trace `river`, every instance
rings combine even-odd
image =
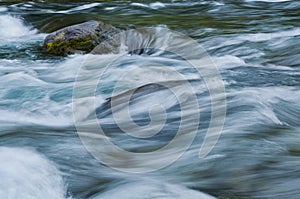
[[[49,1],[0,1],[0,198],[42,198],[46,199],[115,198],[129,199],[166,198],[220,198],[227,199],[270,198],[300,199],[300,22],[300,2],[285,0],[238,0],[192,1],[188,0],[140,1],[92,1],[88,2],[47,0]],[[78,54],[62,57],[48,54],[42,47],[44,38],[51,32],[60,28],[89,20],[100,20],[125,30],[151,27],[158,42],[152,44],[150,35],[128,31],[127,39],[137,47],[149,44],[153,50],[137,51],[124,50],[118,54],[94,55],[82,55]],[[186,35],[189,41],[198,43],[210,59],[209,64],[217,69],[213,74],[220,82],[221,96],[213,93],[209,84],[197,76],[197,70],[174,52],[160,52],[153,49],[171,45],[172,34]],[[217,143],[202,157],[198,156],[213,117],[222,128],[216,139]],[[104,140],[95,135],[99,130],[98,124],[112,143],[134,154],[145,154],[134,159],[115,153],[104,143],[94,146],[93,140]],[[147,153],[163,148],[174,139],[180,139],[171,150],[158,153],[148,157]],[[181,42],[184,54],[194,61],[194,48],[189,48],[189,43]],[[92,102],[85,94],[83,87],[94,82]],[[186,149],[181,147],[193,132],[197,132]],[[126,105],[121,99],[133,90],[133,94]],[[107,67],[105,73],[100,76],[99,68]],[[184,133],[178,137],[174,136],[182,128]],[[174,71],[184,75],[184,79],[175,75]],[[186,90],[178,87],[184,84],[189,86]],[[130,109],[130,118],[123,114]],[[90,152],[93,147],[100,151]],[[154,137],[148,137],[157,131]]]

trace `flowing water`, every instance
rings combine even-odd
[[[300,21],[300,2],[284,0],[192,1],[165,1],[156,2],[146,1],[120,1],[78,2],[74,1],[16,2],[0,2],[0,188],[0,198],[129,198],[212,198],[208,195],[218,198],[282,198],[295,199],[300,198]],[[226,99],[226,119],[221,136],[212,151],[205,158],[199,158],[198,154],[212,114],[209,94],[204,84],[200,84],[195,73],[182,59],[167,53],[151,52],[135,52],[126,54],[54,56],[44,52],[41,46],[46,35],[59,28],[93,19],[101,20],[124,29],[147,27],[158,28],[158,42],[151,47],[162,47],[171,36],[162,31],[166,28],[185,34],[199,43],[209,54],[214,64],[218,67],[225,87]],[[85,83],[98,76],[92,76],[97,69],[105,66],[114,59],[107,73],[101,76],[101,85],[96,88],[97,97],[96,112],[98,121],[107,135],[117,145],[125,149],[136,153],[147,152],[162,147],[174,138],[179,126],[181,111],[177,100],[171,91],[155,83],[165,80],[175,86],[181,83],[175,79],[168,79],[168,73],[172,68],[185,74],[195,91],[200,110],[188,105],[187,119],[184,123],[187,135],[194,122],[191,115],[200,113],[200,122],[198,131],[193,143],[177,161],[170,165],[152,172],[136,174],[119,171],[99,162],[85,147],[76,131],[73,115],[74,81]],[[112,108],[109,104],[116,82],[122,78],[125,80],[118,91],[124,94],[134,88],[140,87],[132,97],[129,107],[133,119],[140,127],[144,125],[145,135],[153,130],[150,121],[160,116],[148,111],[155,104],[161,104],[166,111],[168,117],[160,133],[149,139],[133,137],[123,133],[112,116]],[[128,36],[128,40],[138,46],[151,41],[147,36],[133,34]],[[127,160],[118,165],[123,168],[131,167],[134,163]],[[158,162],[164,162],[168,157],[159,154],[154,158]],[[125,107],[117,103],[115,112],[121,112]],[[76,79],[82,65],[86,65],[81,77]],[[79,110],[87,109],[84,103],[76,105]],[[119,123],[128,124],[129,120],[121,117]],[[91,134],[95,130],[92,124],[88,130]],[[189,92],[182,93],[189,98]],[[192,50],[186,52],[193,54]],[[105,152],[105,147],[100,148]]]

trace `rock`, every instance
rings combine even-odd
[[[44,48],[49,52],[58,55],[65,55],[77,53],[87,53],[91,52],[94,48],[102,42],[112,38],[116,34],[120,32],[120,30],[111,25],[104,23],[100,21],[96,21],[92,20],[93,21],[88,21],[83,23],[70,26],[56,31],[50,34],[45,38],[44,43]],[[107,47],[106,50],[112,48],[113,50],[114,46],[112,47]],[[101,54],[101,51],[98,51],[97,54]]]

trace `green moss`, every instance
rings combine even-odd
[[[49,52],[53,52],[60,46],[62,42],[60,43],[51,42],[47,44],[47,49]]]
[[[80,53],[84,53],[92,51],[93,49],[98,43],[95,37],[91,36],[86,36],[81,38],[75,39],[68,41],[64,41],[65,38],[63,32],[55,37],[55,41],[47,43],[46,46],[48,52],[53,53],[59,55],[65,55],[78,52]]]

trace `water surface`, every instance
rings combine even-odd
[[[281,198],[296,199],[300,197],[300,67],[300,5],[299,1],[277,0],[246,0],[230,1],[118,1],[80,2],[76,1],[14,2],[0,2],[0,162],[0,198],[190,198],[205,198],[203,192],[215,197],[270,198]],[[194,83],[201,108],[201,121],[197,137],[191,147],[180,159],[170,166],[155,172],[135,175],[117,171],[98,162],[83,146],[76,132],[73,119],[72,104],[73,87],[76,75],[83,62],[91,59],[92,55],[74,55],[66,57],[59,57],[48,54],[41,49],[43,40],[48,33],[65,26],[85,21],[91,19],[101,20],[124,29],[147,27],[164,27],[188,35],[204,47],[220,70],[226,90],[227,102],[227,111],[226,120],[222,134],[216,146],[206,158],[198,159],[198,152],[207,128],[211,112],[208,92],[204,87]],[[138,140],[122,133],[115,124],[105,99],[110,97],[114,83],[128,70],[147,71],[136,74],[137,81],[128,81],[128,87],[147,78],[156,81],[155,77],[161,73],[145,67],[149,63],[168,66],[187,74],[190,79],[194,79],[193,71],[186,70],[182,61],[165,55],[143,55],[126,56],[111,68],[108,74],[103,77],[103,87],[98,90],[99,101],[98,116],[106,131],[117,144],[131,151],[147,151],[164,145],[172,139],[178,125],[178,109],[176,100],[169,91],[164,89],[144,90],[141,94],[130,106],[136,120],[142,124],[149,122],[148,108],[155,102],[163,104],[169,111],[170,119],[161,134],[149,140]],[[117,55],[98,55],[98,59],[104,64],[119,56]],[[144,41],[136,39],[137,44]],[[164,156],[156,159],[163,160]]]

